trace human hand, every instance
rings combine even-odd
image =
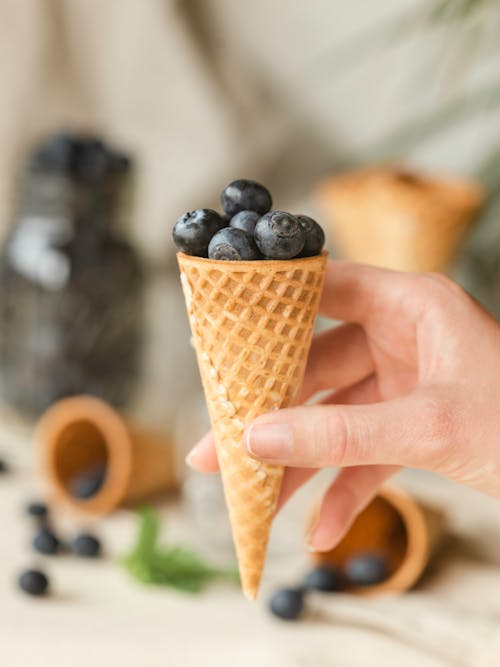
[[[456,284],[442,275],[401,273],[344,262],[329,262],[320,310],[324,316],[347,322],[315,336],[312,344],[300,399],[302,403],[325,389],[330,392],[320,403],[285,409],[261,416],[245,430],[245,445],[250,455],[265,462],[286,466],[278,508],[321,467],[339,466],[341,470],[323,498],[318,518],[309,537],[311,548],[328,551],[341,539],[358,513],[366,506],[382,483],[402,465],[430,470],[500,498],[500,412],[497,401],[500,394],[500,325]],[[210,433],[195,446],[188,458],[190,465],[206,473],[217,470],[217,457]]]

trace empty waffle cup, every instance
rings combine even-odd
[[[171,443],[165,435],[149,432],[129,423],[107,403],[91,396],[79,396],[61,400],[48,409],[39,422],[36,433],[44,477],[48,483],[53,499],[79,511],[91,514],[106,514],[123,505],[131,505],[160,492],[171,490],[175,487],[174,455]],[[103,479],[96,491],[87,498],[77,497],[72,490],[75,478],[97,468],[103,470]]]
[[[363,553],[374,553],[383,557],[388,563],[389,575],[384,581],[370,586],[347,586],[345,591],[359,595],[375,595],[389,593],[400,593],[411,589],[423,575],[432,555],[439,544],[444,532],[444,516],[434,509],[423,505],[401,490],[388,486],[382,488],[368,506],[362,511],[340,543],[332,551],[311,553],[311,557],[315,565],[330,565],[342,571],[345,563],[350,557]],[[311,526],[317,514],[317,508],[310,520]]]
[[[484,193],[477,183],[464,179],[427,175],[416,171],[388,166],[380,166],[345,173],[322,182],[316,189],[316,195],[328,221],[333,241],[338,248],[340,255],[351,260],[399,270],[420,272],[445,270],[453,259],[466,232],[479,210],[484,199]]]

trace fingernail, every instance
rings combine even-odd
[[[194,469],[196,469],[193,461],[195,453],[195,451],[193,448],[188,454],[185,459],[186,464],[191,468]]]
[[[316,548],[313,544],[313,539],[316,528],[318,523],[319,515],[319,509],[317,515],[313,522],[312,521],[312,526],[309,531],[307,535],[306,542],[308,550],[313,553],[317,552]]]
[[[293,447],[293,433],[291,427],[286,424],[258,424],[253,424],[247,429],[246,436],[246,446],[249,452],[255,457],[260,458],[274,460],[286,459],[292,451]]]

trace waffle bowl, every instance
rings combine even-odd
[[[161,492],[171,491],[177,487],[172,443],[165,435],[145,430],[127,421],[107,403],[94,397],[82,395],[60,400],[48,409],[39,421],[36,431],[36,437],[43,474],[48,484],[50,496],[54,501],[79,512],[95,515],[107,514],[124,505],[133,505]],[[96,466],[103,466],[105,474],[101,488],[88,498],[78,498],[71,492],[71,484],[75,477]]]
[[[420,503],[403,491],[393,486],[383,486],[372,501],[359,515],[345,536],[335,548],[327,552],[314,552],[309,555],[316,566],[329,565],[341,570],[349,557],[361,553],[374,553],[382,555],[388,564],[389,576],[382,582],[368,586],[352,586],[345,588],[346,592],[364,596],[374,596],[386,593],[400,593],[409,590],[417,583],[424,573],[432,555],[440,543],[445,531],[444,516],[437,510]],[[312,526],[319,508],[319,503],[315,508],[308,522],[308,527]]]
[[[316,196],[327,218],[332,238],[342,257],[352,260],[398,270],[422,272],[445,270],[453,259],[467,230],[471,225],[483,202],[484,192],[475,182],[457,178],[430,176],[400,168],[381,166],[349,172],[326,180],[317,187]]]

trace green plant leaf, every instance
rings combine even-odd
[[[134,578],[142,583],[147,584],[166,586],[185,592],[195,593],[201,591],[207,584],[217,580],[224,580],[237,583],[239,578],[236,568],[221,568],[215,567],[208,563],[199,555],[191,550],[179,545],[164,547],[158,545],[159,529],[159,517],[152,507],[145,507],[138,512],[139,526],[137,541],[130,553],[121,559],[122,564]]]

